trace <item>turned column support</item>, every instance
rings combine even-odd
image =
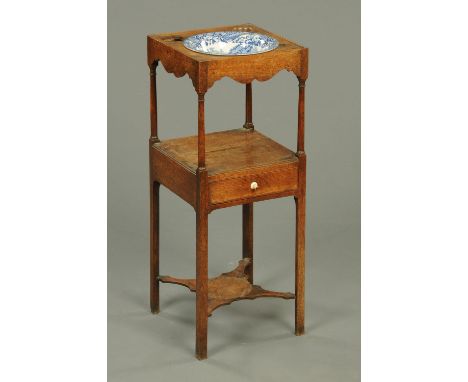
[[[242,126],[247,129],[252,130],[254,129],[254,126],[252,122],[252,83],[247,83],[246,86],[245,108],[245,124]]]
[[[151,143],[159,142],[158,133],[157,109],[157,101],[156,78],[156,69],[159,61],[154,61],[150,66],[150,108],[151,130],[151,134],[150,139]]]
[[[205,92],[199,92],[198,95],[198,169],[204,169],[206,165],[205,160],[205,121],[204,110]]]
[[[298,126],[297,147],[297,154],[304,153],[304,112],[305,88],[305,84],[306,80],[298,77],[299,85],[298,83],[299,89],[298,112]]]

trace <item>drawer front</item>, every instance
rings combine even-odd
[[[215,204],[265,195],[279,193],[284,191],[297,190],[298,177],[297,164],[289,164],[273,169],[253,172],[250,174],[243,174],[210,181],[210,203]]]

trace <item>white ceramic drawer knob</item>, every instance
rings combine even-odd
[[[258,187],[257,181],[256,183],[255,181],[251,183],[250,187],[252,190],[256,190]]]

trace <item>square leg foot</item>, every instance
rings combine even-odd
[[[295,330],[295,334],[296,336],[300,336],[304,334],[305,332],[303,327],[299,328],[296,328]]]
[[[201,361],[207,359],[207,355],[206,353],[204,354],[197,354],[195,355],[198,360]]]

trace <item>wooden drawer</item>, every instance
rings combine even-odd
[[[244,172],[232,175],[225,175],[211,179],[209,177],[209,195],[211,204],[217,204],[237,200],[252,198],[264,195],[280,193],[286,191],[296,190],[298,179],[297,163],[287,163],[287,164],[276,166],[273,168],[255,170],[251,170],[247,173]],[[258,187],[255,189],[255,182]]]

